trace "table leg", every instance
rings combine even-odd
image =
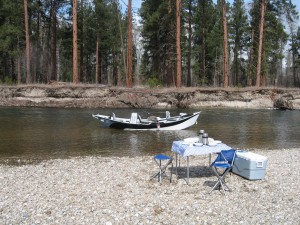
[[[189,156],[187,156],[187,184],[189,184]]]
[[[179,154],[175,153],[176,161],[176,175],[178,178],[178,155]]]

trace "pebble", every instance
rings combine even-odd
[[[151,175],[157,172],[158,168],[151,156],[130,157],[90,157],[66,159],[57,159],[41,162],[37,164],[27,164],[20,166],[15,166],[4,164],[0,164],[0,224],[101,224],[105,225],[122,224],[244,224],[291,224],[300,225],[300,193],[299,189],[300,181],[300,149],[261,150],[257,149],[252,152],[266,156],[268,160],[265,179],[261,180],[247,180],[235,174],[228,174],[226,181],[232,192],[224,193],[216,190],[208,194],[216,178],[207,166],[208,156],[190,157],[191,174],[189,186],[184,180],[185,170],[185,160],[181,159],[181,167],[177,178],[174,170],[172,184],[165,178],[160,186],[157,179],[150,180]]]

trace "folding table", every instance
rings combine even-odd
[[[183,141],[174,141],[172,145],[172,149],[171,149],[175,154],[176,152],[176,172],[177,174],[178,160],[178,155],[182,157],[186,157],[187,165],[186,175],[187,177],[186,181],[188,185],[189,183],[189,156],[206,155],[210,154],[210,163],[211,161],[211,154],[214,153],[218,153],[222,151],[223,150],[228,150],[232,149],[232,148],[222,143],[212,146],[206,145],[200,146],[196,146],[192,144],[187,144]]]

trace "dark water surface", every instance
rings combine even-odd
[[[247,109],[203,109],[196,125],[186,130],[178,131],[125,131],[100,127],[98,120],[92,118],[91,113],[109,114],[113,112],[118,116],[129,117],[131,112],[139,112],[143,118],[153,114],[164,118],[165,110],[151,109],[64,109],[42,108],[0,108],[0,162],[12,160],[45,160],[53,158],[65,158],[77,156],[89,156],[93,155],[110,156],[134,156],[149,155],[161,152],[168,152],[171,148],[173,141],[189,137],[197,136],[200,129],[204,129],[213,138],[221,141],[234,148],[245,149],[259,148],[264,149],[292,148],[300,146],[300,111],[259,110]],[[182,112],[192,112],[201,110],[187,109],[189,110],[169,110],[172,115]]]

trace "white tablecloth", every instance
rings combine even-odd
[[[185,142],[181,141],[174,141],[172,145],[172,151],[183,157],[191,156],[196,155],[204,155],[208,154],[221,152],[223,150],[228,150],[232,149],[232,148],[222,143],[218,144],[215,146],[204,145],[202,146],[196,146],[192,145],[192,146],[184,144],[183,143]]]

